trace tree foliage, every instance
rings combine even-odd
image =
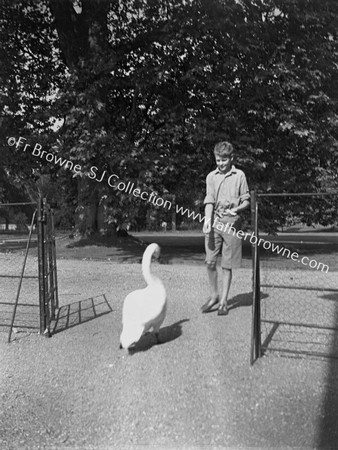
[[[237,164],[246,172],[250,187],[269,192],[306,192],[337,189],[337,103],[338,63],[337,40],[338,3],[333,0],[84,0],[18,0],[2,2],[1,49],[2,60],[1,123],[2,152],[5,169],[0,176],[27,182],[46,172],[60,187],[60,193],[68,206],[77,210],[77,221],[81,233],[91,232],[108,222],[117,224],[143,217],[153,206],[130,195],[113,189],[106,182],[109,174],[117,174],[121,180],[133,182],[142,189],[168,199],[175,195],[177,203],[197,208],[203,198],[206,173],[213,168],[213,146],[219,140],[230,139],[237,149]],[[7,145],[6,137],[23,135],[31,143],[39,142],[44,148],[81,165],[82,175],[77,175]],[[315,218],[326,222],[334,219],[334,211],[328,217],[323,210]],[[90,180],[88,174],[92,166],[98,167],[98,179]],[[304,220],[310,220],[314,208],[304,212]],[[107,171],[103,182],[98,181],[103,171]]]

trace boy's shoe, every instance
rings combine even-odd
[[[219,300],[217,296],[216,298],[208,298],[207,302],[201,307],[201,312],[204,313],[210,312],[211,309],[217,304]]]
[[[221,305],[218,310],[217,315],[221,316],[225,316],[228,315],[228,310],[227,305]]]

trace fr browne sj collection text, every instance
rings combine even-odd
[[[160,197],[153,191],[143,191],[139,188],[135,187],[135,183],[130,181],[126,182],[122,181],[117,181],[121,178],[116,174],[108,174],[106,170],[99,173],[99,169],[95,166],[91,166],[88,173],[83,171],[80,164],[75,164],[71,161],[61,157],[57,154],[43,150],[41,144],[37,143],[33,146],[24,142],[27,139],[20,136],[19,138],[11,137],[7,141],[9,146],[16,146],[16,149],[23,145],[23,151],[26,152],[28,148],[29,150],[34,157],[44,159],[48,162],[53,163],[59,166],[72,171],[77,175],[83,174],[99,183],[106,179],[108,186],[136,197],[153,204],[155,206],[161,206],[169,210],[173,207],[171,202]]]

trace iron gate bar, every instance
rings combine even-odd
[[[19,278],[22,276],[20,275],[0,275],[0,278]],[[37,278],[37,276],[29,275],[30,276],[25,276],[26,279],[33,279]],[[0,302],[3,303],[5,302]]]
[[[269,287],[283,289],[290,289],[297,290],[297,289],[313,291],[318,291],[327,292],[325,291],[332,292],[338,292],[338,289],[336,288],[318,288],[314,287],[296,286],[285,285],[269,284],[261,284],[261,287]]]
[[[57,278],[56,255],[55,235],[54,222],[54,214],[53,210],[49,207],[49,232],[50,244],[49,263],[51,268],[50,281],[51,291],[53,299],[52,300],[52,318],[55,319],[55,311],[58,307],[58,295]]]
[[[58,308],[58,294],[57,290],[56,269],[56,254],[55,247],[54,224],[53,211],[51,210],[50,205],[46,204],[47,214],[47,243],[48,265],[48,270],[46,274],[48,278],[49,282],[48,287],[48,296],[47,300],[51,307],[51,311],[50,318],[54,320],[55,318],[55,309]]]
[[[35,210],[33,214],[29,235],[26,247],[24,259],[18,288],[12,316],[12,319],[8,336],[8,343],[10,343],[11,339],[12,331],[15,319],[15,317],[17,309],[18,301],[21,289],[23,276],[25,270],[28,253],[29,248],[33,229],[33,226],[37,210]]]
[[[255,350],[254,346],[256,330],[255,315],[255,299],[256,301],[255,292],[255,286],[256,282],[255,278],[256,270],[256,249],[254,244],[252,244],[252,293],[253,297],[252,308],[252,322],[251,335],[250,358],[250,365],[253,365],[256,359],[255,356]],[[254,236],[255,223],[256,207],[256,202],[257,200],[256,195],[256,191],[250,191],[251,219],[251,229]]]
[[[40,333],[45,336],[50,337],[51,333],[50,329],[51,321],[55,319],[55,310],[59,308],[58,301],[56,254],[55,245],[55,239],[53,213],[46,199],[42,198],[39,203],[39,218],[38,223],[39,227],[39,231],[38,235],[39,239],[38,243],[39,265],[39,293],[40,315]]]
[[[45,323],[44,328],[44,332],[43,332],[45,336],[49,337],[51,336],[49,327],[50,321],[49,298],[50,294],[49,289],[49,278],[48,274],[49,266],[49,246],[48,223],[49,215],[48,206],[46,198],[42,198],[43,219],[44,217],[43,226],[44,232],[43,237],[44,237],[43,241],[44,247],[43,255],[44,259],[44,271],[43,275],[44,279],[45,293],[43,300],[44,311]]]
[[[319,324],[311,324],[301,323],[289,322],[273,320],[266,319],[262,319],[261,322],[273,324],[300,327],[311,328],[315,328],[319,330],[326,330],[337,331],[337,327],[333,327],[323,326]]]
[[[54,301],[55,307],[57,310],[59,307],[58,286],[57,270],[56,249],[55,227],[54,218],[54,212],[52,212],[51,219],[51,226],[52,246],[52,256],[54,273],[54,277],[55,295]]]
[[[251,225],[253,229],[253,235],[257,237],[256,243],[252,244],[253,254],[253,278],[252,282],[253,290],[252,322],[251,351],[250,364],[253,365],[256,360],[261,356],[261,342],[260,319],[260,290],[259,267],[258,240],[258,209],[257,194],[254,189],[251,193]]]
[[[46,258],[45,251],[46,253],[45,238],[45,223],[46,219],[45,212],[43,205],[43,201],[41,198],[38,203],[38,252],[39,274],[39,295],[40,317],[40,334],[45,336],[49,336],[47,324],[49,319],[46,316],[47,312],[45,307],[46,285],[45,270],[46,272]]]
[[[338,190],[337,192],[325,193],[257,193],[256,196],[259,197],[263,197],[280,196],[284,196],[282,197],[289,196],[312,196],[310,197],[317,196],[332,196],[330,195],[337,196],[338,194]]]
[[[255,342],[256,355],[256,359],[261,357],[261,308],[260,285],[260,261],[258,244],[259,240],[258,219],[258,210],[259,206],[258,201],[256,201],[255,216],[255,229],[254,231],[257,238],[257,242],[255,243],[256,255],[256,275],[255,296],[256,300],[255,311],[255,318],[257,325],[257,330]]]
[[[17,206],[32,205],[36,205],[36,202],[24,202],[20,203],[0,203],[0,207],[5,206]]]

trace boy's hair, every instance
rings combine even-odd
[[[232,144],[230,142],[226,141],[222,141],[222,142],[217,143],[214,148],[214,154],[220,156],[233,156],[234,154],[234,148]]]

